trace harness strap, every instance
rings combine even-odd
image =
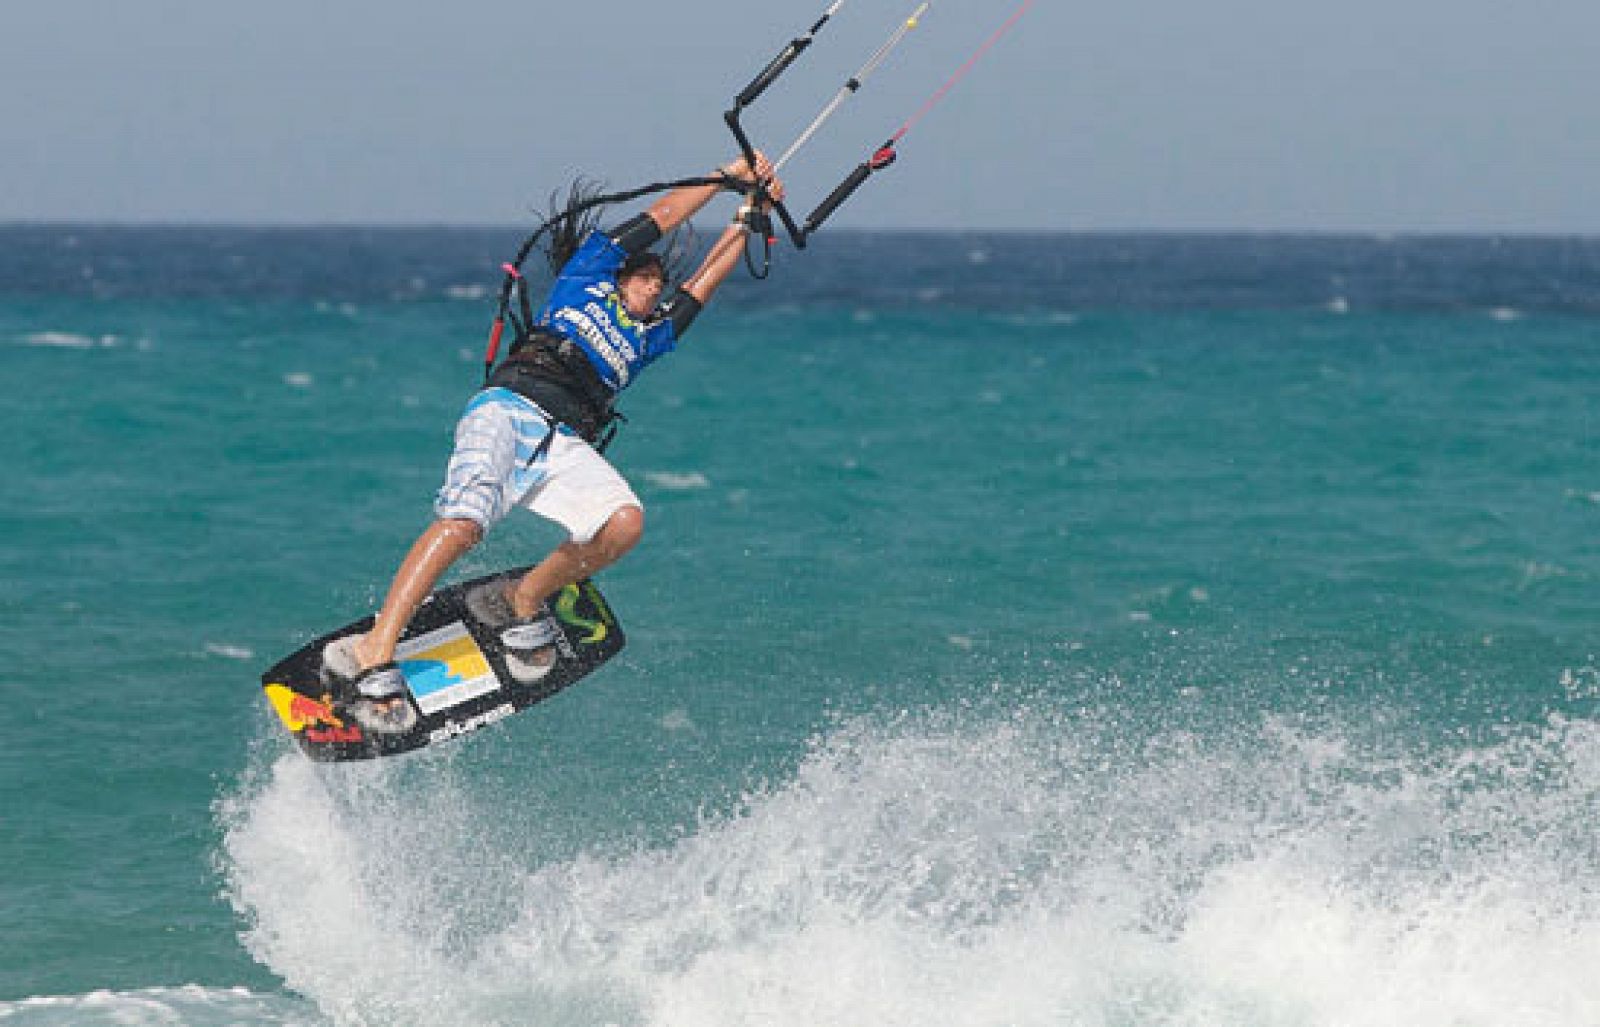
[[[615,433],[616,422],[622,418],[612,407],[614,396],[605,386],[588,360],[570,341],[554,333],[537,329],[516,339],[508,358],[491,375],[489,383],[509,389],[533,402],[555,422],[566,426],[602,452]]]
[[[535,323],[526,279],[519,277],[518,301],[521,314],[521,320],[518,341],[520,341],[534,330]]]
[[[533,451],[525,465],[526,468],[531,468],[547,456],[551,448],[553,441],[562,423],[540,408],[540,412],[547,425],[547,432]]]
[[[607,424],[597,440],[591,443],[597,453],[604,454],[606,450],[615,437],[622,424],[627,422],[627,417],[613,408],[610,412]]]

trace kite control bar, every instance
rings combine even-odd
[[[735,138],[749,168],[753,170],[756,164],[755,150],[741,124],[742,112],[757,100],[774,81],[785,72],[812,43],[816,34],[844,4],[845,0],[835,0],[805,34],[794,39],[742,90],[735,97],[733,106],[724,113],[724,120]],[[772,200],[763,183],[756,181],[753,191],[752,200],[770,202],[797,248],[805,248],[805,239],[782,202]],[[767,237],[770,250],[770,229],[763,232]],[[751,204],[759,213],[760,202]]]
[[[1034,0],[1024,0],[1011,16],[891,137],[845,177],[806,218],[803,226],[797,226],[785,206],[767,194],[764,182],[755,182],[750,193],[754,209],[767,202],[778,216],[797,250],[805,247],[808,239],[873,173],[889,166],[897,158],[896,145],[910,130],[1030,8]],[[755,166],[755,150],[741,124],[742,113],[811,45],[816,34],[844,3],[836,0],[805,34],[793,40],[736,96],[733,107],[723,115],[750,168]],[[931,2],[922,2],[895,29],[886,41],[849,80],[775,163],[774,172],[782,168],[883,61],[930,8]],[[770,225],[755,225],[765,233],[769,254],[772,241]]]
[[[808,236],[819,228],[822,224],[873,173],[886,167],[896,159],[897,154],[894,148],[895,140],[891,139],[860,164],[807,216],[802,232]]]
[[[724,120],[733,134],[748,165],[753,168],[755,164],[755,150],[741,124],[741,115],[813,42],[815,35],[840,8],[845,0],[836,0],[811,27],[807,33],[794,39],[736,96],[733,107],[724,113]],[[889,38],[843,86],[812,122],[788,148],[774,165],[775,173],[798,151],[882,62],[932,4],[924,1],[895,30]],[[767,194],[764,183],[758,181],[751,192],[756,207],[768,202],[779,218],[796,248],[804,249],[810,229],[797,226],[784,204]],[[847,197],[853,188],[842,193],[836,188],[837,199],[828,209],[828,214]],[[814,211],[807,224],[821,222]],[[768,232],[768,245],[770,249],[771,236]]]

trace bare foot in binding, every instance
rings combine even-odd
[[[408,699],[408,690],[403,673],[394,660],[364,668],[356,651],[361,636],[350,635],[335,639],[324,648],[322,674],[323,682],[340,696],[345,707],[356,721],[372,732],[383,734],[402,733],[416,724],[417,715]]]
[[[561,630],[542,608],[530,617],[518,616],[507,592],[508,582],[495,580],[469,592],[466,597],[467,607],[479,620],[497,629],[508,669],[519,682],[529,684],[539,681],[551,671],[558,659],[556,644]]]

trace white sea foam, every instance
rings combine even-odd
[[[19,1027],[91,1027],[95,1025],[175,1025],[246,1024],[309,1025],[324,1022],[314,1011],[295,999],[254,993],[244,988],[217,988],[192,985],[124,991],[99,990],[80,995],[31,997],[12,1002],[0,1002],[0,1021]]]
[[[235,660],[250,660],[254,658],[255,654],[253,650],[247,647],[231,643],[215,642],[207,642],[204,647],[204,651],[208,654]]]
[[[74,349],[114,348],[123,344],[120,336],[107,334],[96,337],[71,332],[57,331],[45,331],[32,333],[24,337],[24,343],[32,346]]]
[[[345,774],[286,756],[223,805],[226,868],[251,952],[338,1023],[707,1025],[923,1024],[1586,1024],[1600,1022],[1600,998],[1589,970],[1600,955],[1600,854],[1590,807],[1600,781],[1600,733],[1593,724],[1558,722],[1491,746],[1417,755],[1270,720],[1225,739],[1097,724],[1091,715],[1021,710],[1009,716],[950,713],[846,723],[817,740],[794,774],[664,846],[540,861],[540,838],[508,835],[466,782],[426,764],[369,765]]]
[[[702,472],[681,472],[649,471],[644,474],[645,480],[656,487],[669,491],[690,491],[710,488],[710,480]]]
[[[686,710],[678,708],[667,712],[660,718],[660,724],[663,729],[670,732],[683,732],[696,730],[696,726]]]

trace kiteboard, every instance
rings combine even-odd
[[[493,623],[479,598],[525,574],[529,568],[522,567],[452,585],[431,594],[413,617],[396,647],[395,659],[406,681],[406,692],[384,705],[384,716],[371,716],[372,700],[361,697],[330,667],[329,645],[349,642],[369,630],[374,619],[371,615],[318,638],[276,663],[262,675],[262,683],[269,703],[308,757],[318,761],[348,761],[395,755],[459,737],[499,721],[558,692],[589,674],[623,648],[625,635],[597,586],[587,580],[566,587],[545,603],[550,639],[531,664],[522,654],[508,651],[499,639],[504,623]]]

